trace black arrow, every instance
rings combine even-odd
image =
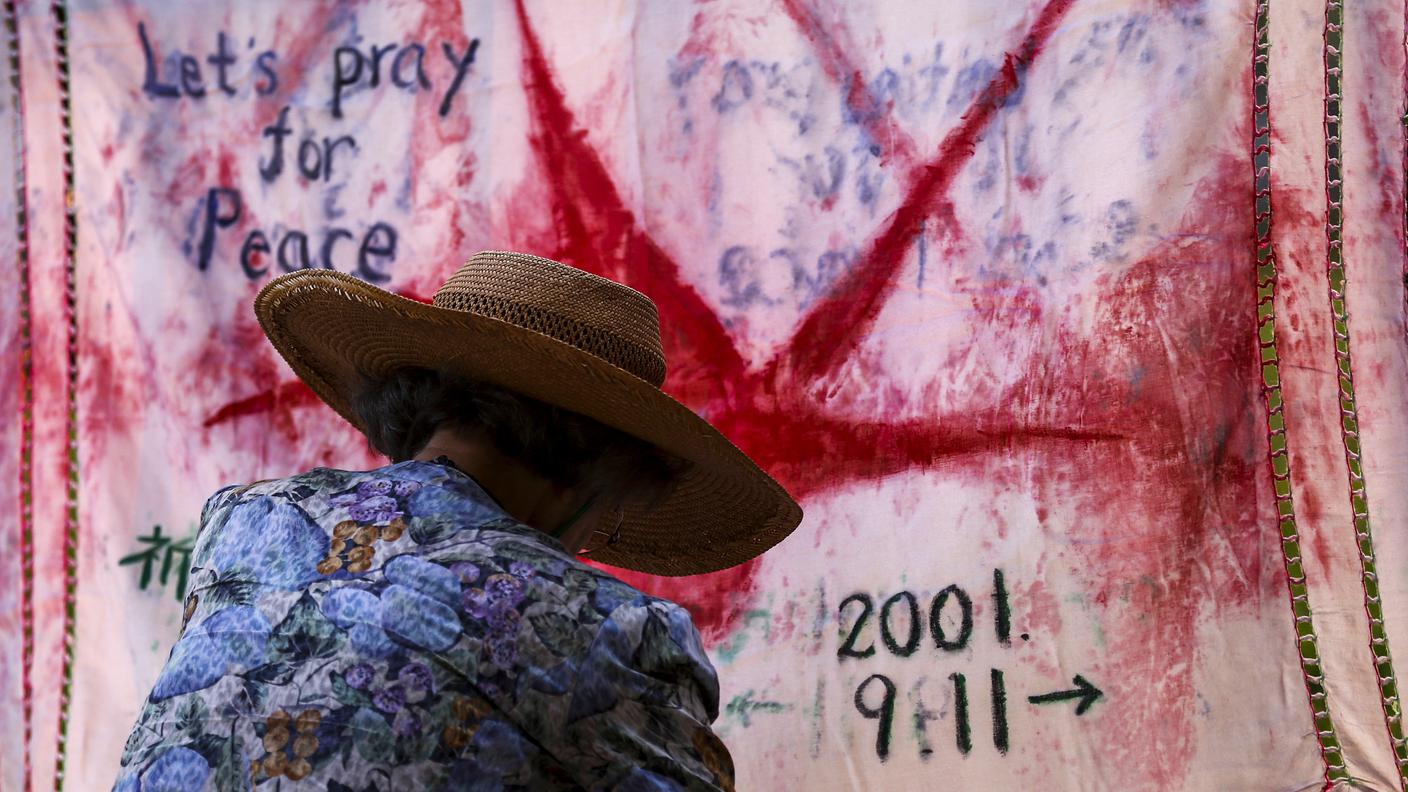
[[[1072,680],[1077,687],[1073,689],[1032,696],[1027,697],[1029,702],[1035,704],[1058,702],[1074,699],[1081,699],[1074,712],[1077,716],[1082,715],[1097,700],[1103,696],[1103,692],[1077,673]]]

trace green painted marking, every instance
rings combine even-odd
[[[725,707],[725,714],[738,719],[744,728],[750,728],[753,714],[778,714],[791,710],[793,705],[771,700],[753,698],[756,692],[752,689],[748,689],[744,693],[734,696]]]

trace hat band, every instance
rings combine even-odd
[[[437,307],[485,316],[542,334],[599,358],[628,372],[658,388],[663,383],[666,372],[666,363],[662,353],[639,345],[606,328],[586,324],[536,305],[528,305],[502,296],[443,290],[435,295],[434,303]]]

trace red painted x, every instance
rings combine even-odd
[[[557,249],[536,251],[626,283],[650,296],[660,308],[670,373],[663,388],[705,416],[799,499],[827,485],[884,476],[953,456],[1047,440],[1100,440],[1113,435],[1064,427],[991,425],[963,414],[894,422],[856,420],[826,415],[807,386],[850,361],[894,287],[907,251],[928,220],[951,232],[954,219],[947,193],[998,109],[1010,99],[1074,0],[1049,0],[1015,49],[930,157],[921,161],[913,139],[892,119],[891,107],[880,107],[851,59],[841,28],[829,30],[801,0],[780,1],[814,47],[824,73],[842,86],[847,106],[881,153],[881,161],[896,171],[904,194],[898,206],[861,248],[853,264],[807,312],[789,340],[761,367],[749,367],[717,315],[682,276],[676,260],[643,229],[568,107],[523,4],[516,2],[524,45],[524,74],[531,115],[531,142],[548,174]],[[714,575],[682,581],[622,572],[627,581],[690,606],[704,632],[718,634],[745,603],[756,561]],[[223,406],[206,425],[292,401],[314,400],[301,383],[291,382],[265,393]]]

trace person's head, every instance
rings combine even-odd
[[[317,396],[369,436],[373,446],[396,460],[434,461],[441,454],[476,479],[511,517],[561,539],[568,549],[581,547],[562,525],[601,529],[615,540],[589,544],[593,558],[613,566],[658,575],[702,574],[752,560],[795,530],[803,515],[794,497],[706,418],[665,391],[668,369],[660,310],[645,293],[581,268],[526,253],[485,250],[470,257],[440,285],[430,303],[407,298],[343,273],[313,267],[273,277],[254,300],[254,311],[271,344]],[[595,260],[587,263],[609,271],[622,261]]]
[[[442,445],[448,438],[459,447],[485,445],[512,464],[495,466],[494,473],[505,488],[528,483],[543,484],[538,489],[558,501],[553,510],[595,516],[624,504],[648,507],[665,496],[689,467],[689,463],[636,438],[587,417],[486,382],[451,376],[425,368],[402,368],[385,377],[367,382],[352,403],[372,447],[396,462],[422,457],[432,440]],[[534,525],[552,534],[553,526]]]

